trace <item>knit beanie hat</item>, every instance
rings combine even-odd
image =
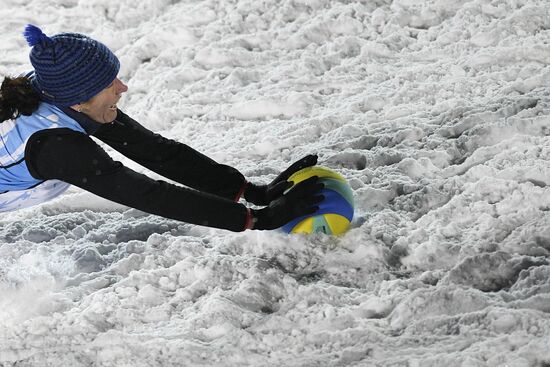
[[[117,57],[103,44],[82,34],[72,33],[61,33],[48,38],[37,26],[29,24],[25,29],[24,35],[28,43],[32,48],[30,54],[30,61],[34,68],[34,74],[31,78],[31,85],[41,96],[41,100],[63,107],[85,102],[109,86],[116,77],[120,68],[120,63]]]

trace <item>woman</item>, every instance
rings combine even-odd
[[[305,167],[315,165],[318,157],[311,155],[303,158],[291,166],[268,185],[256,185],[248,182],[238,170],[218,163],[185,145],[152,133],[117,108],[118,101],[128,88],[117,76],[120,65],[116,56],[102,43],[80,34],[64,33],[48,37],[37,26],[27,25],[24,34],[31,48],[30,59],[35,71],[16,78],[5,78],[0,89],[0,195],[0,211],[7,211],[40,203],[60,194],[71,184],[110,200],[154,214],[191,223],[236,231],[248,229],[275,229],[297,217],[314,213],[323,197],[319,193],[323,186],[315,177],[300,183],[287,193],[283,193],[292,185],[286,181],[291,174]],[[185,188],[162,181],[153,180],[111,159],[103,149],[89,137],[96,137],[136,162],[163,176],[192,188]],[[266,207],[255,210],[238,203],[242,195],[247,202]]]

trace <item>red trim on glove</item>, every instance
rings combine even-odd
[[[238,202],[243,195],[248,185],[248,183],[246,180],[243,185],[237,194],[234,199],[234,202]]]
[[[253,229],[253,224],[254,224],[252,212],[250,208],[247,208],[247,213],[244,230],[249,229]]]

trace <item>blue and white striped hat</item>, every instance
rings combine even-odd
[[[48,38],[37,26],[29,24],[25,29],[24,35],[28,43],[32,48],[30,54],[30,61],[34,68],[34,74],[31,78],[31,84],[36,91],[40,93],[42,100],[60,106],[70,106],[87,101],[110,85],[117,75],[120,68],[120,63],[117,57],[103,44],[82,34],[72,33],[61,33]]]

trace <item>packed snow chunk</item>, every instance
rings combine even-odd
[[[207,69],[211,69],[225,67],[249,67],[259,62],[258,55],[243,48],[233,48],[229,49],[209,47],[205,47],[197,52],[195,57],[195,61]]]
[[[164,303],[164,292],[160,289],[150,284],[146,284],[140,289],[137,294],[137,298],[142,302],[149,305],[158,305]]]
[[[305,114],[307,107],[299,103],[286,102],[274,99],[261,99],[252,101],[238,103],[231,107],[226,113],[227,116],[233,117],[242,120],[269,120],[273,118],[288,119]]]
[[[521,271],[535,265],[544,265],[544,261],[526,257],[518,258],[512,258],[512,256],[503,252],[495,252],[476,255],[465,259],[450,271],[447,276],[443,279],[441,284],[447,284],[451,283],[468,285],[483,291],[498,291],[504,288],[510,288],[515,281]]]
[[[451,316],[470,313],[484,309],[491,304],[489,298],[484,296],[479,291],[450,287],[435,289],[419,289],[413,292],[402,300],[389,315],[391,326],[398,329],[405,328],[416,323],[424,320],[441,316]]]
[[[363,31],[363,24],[358,20],[346,15],[339,15],[336,19],[321,17],[317,17],[308,21],[289,37],[284,38],[280,37],[275,41],[275,46],[291,50],[294,49],[301,49],[315,45],[320,45],[325,44],[339,36],[353,36],[360,35]]]
[[[393,310],[394,305],[391,298],[387,297],[374,297],[369,297],[366,301],[362,302],[354,311],[359,317],[368,318],[380,318],[387,317],[389,313]]]
[[[436,173],[440,171],[432,162],[429,158],[421,158],[417,160],[412,158],[406,158],[397,164],[399,170],[409,177],[415,180],[418,180],[422,178],[429,178],[434,177]]]

